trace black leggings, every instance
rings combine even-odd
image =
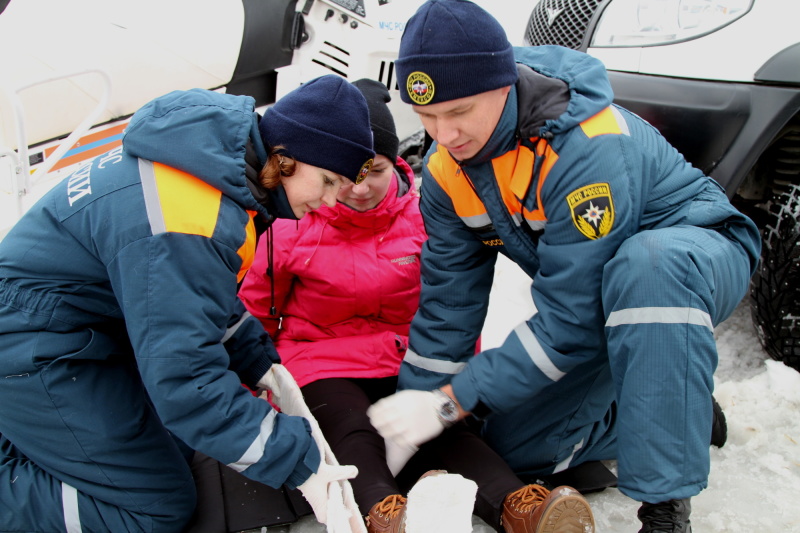
[[[393,394],[396,389],[397,377],[385,378],[359,379],[334,378],[319,380],[302,387],[304,398],[340,464],[353,464],[359,469],[359,475],[351,481],[356,501],[362,514],[366,515],[372,506],[391,494],[405,494],[424,472],[429,470],[442,469],[475,481],[478,487],[474,513],[499,531],[503,500],[507,495],[525,485],[502,459],[465,423],[461,422],[444,431],[441,436],[423,445],[395,479],[386,464],[384,440],[370,423],[366,413],[368,407],[383,397]]]

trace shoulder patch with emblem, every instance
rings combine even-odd
[[[611,230],[614,222],[615,212],[609,183],[597,183],[577,189],[566,196],[566,200],[570,208],[573,223],[580,232],[589,239],[594,240],[606,236]]]

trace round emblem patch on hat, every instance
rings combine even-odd
[[[408,75],[406,87],[408,94],[413,103],[420,105],[424,105],[430,103],[434,96],[435,88],[433,81],[427,74],[419,71],[415,71]]]
[[[357,175],[355,180],[355,184],[357,185],[363,182],[366,178],[369,173],[374,162],[374,159],[371,158],[365,162],[362,166]]]

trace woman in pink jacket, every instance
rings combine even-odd
[[[420,287],[420,253],[426,236],[411,168],[397,156],[399,143],[388,107],[390,96],[385,86],[368,78],[354,82],[368,102],[376,156],[369,176],[361,183],[342,186],[335,208],[321,207],[299,221],[275,220],[274,231],[261,236],[255,260],[240,289],[240,297],[252,315],[258,317],[274,340],[282,362],[299,384],[306,402],[339,462],[358,466],[359,474],[351,482],[356,500],[371,533],[400,531],[406,500],[401,494],[427,469],[444,468],[478,483],[475,513],[500,531],[517,531],[536,511],[528,494],[542,489],[525,485],[487,445],[463,423],[456,424],[421,449],[396,479],[388,466],[384,441],[365,414],[370,405],[396,391],[397,376],[406,348],[410,323],[418,307]]]

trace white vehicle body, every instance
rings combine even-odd
[[[670,77],[752,83],[754,74],[775,55],[799,41],[797,22],[800,18],[800,2],[781,0],[757,0],[743,16],[716,30],[691,39],[666,44],[616,47],[598,46],[596,42],[590,43],[587,52],[603,61],[608,70]],[[606,19],[615,15],[608,7],[602,17]],[[602,18],[598,25],[604,24]]]
[[[0,0],[0,49],[14,52],[5,54],[0,79],[0,209],[3,213],[0,237],[43,192],[82,163],[118,145],[125,125],[131,114],[151,99],[176,89],[203,88],[254,96],[261,109],[304,82],[324,74],[337,74],[351,80],[368,77],[385,83],[394,97],[389,105],[395,117],[399,138],[407,139],[406,146],[420,144],[423,133],[418,119],[409,106],[400,101],[393,65],[405,23],[423,0],[215,0],[201,4],[188,0]],[[519,45],[529,9],[527,1],[483,1],[479,3],[513,26]]]
[[[332,42],[343,50],[351,50],[352,66],[340,75],[353,79],[378,76],[380,61],[392,61],[412,2],[297,0],[216,0],[199,4],[190,0],[0,0],[0,49],[5,51],[0,79],[0,217],[0,238],[45,191],[79,165],[119,144],[127,120],[142,104],[176,89],[203,88],[254,96],[261,109],[275,100],[278,84],[283,94],[312,77],[336,72],[313,63],[322,46]],[[294,62],[309,61],[307,68],[288,69],[279,85],[277,70]],[[339,4],[367,7],[368,17],[360,17]],[[418,123],[407,126],[399,119],[403,132],[418,128]],[[398,97],[392,107],[400,108]]]

